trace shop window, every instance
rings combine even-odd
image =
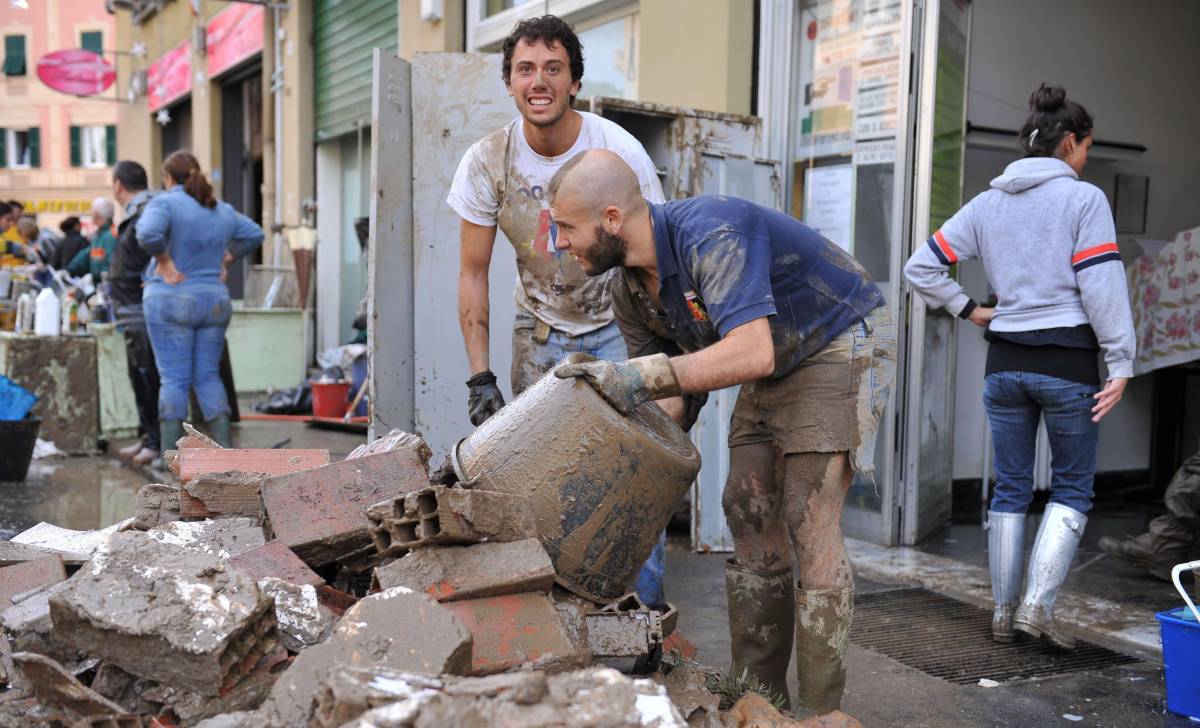
[[[40,132],[38,128],[28,129],[6,129],[4,135],[3,158],[7,167],[17,169],[40,167]]]
[[[631,99],[636,99],[636,57],[637,13],[633,13],[577,32],[581,43],[585,50],[586,70],[582,95],[589,96],[604,96]]]
[[[80,38],[80,48],[91,51],[95,53],[103,55],[103,33],[99,31],[93,32],[82,32]]]
[[[70,131],[70,141],[71,163],[72,167],[97,168],[103,168],[115,163],[115,126],[71,126]]]
[[[5,35],[5,54],[3,71],[6,76],[26,76],[26,62],[25,35]]]

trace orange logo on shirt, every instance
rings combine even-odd
[[[693,291],[689,290],[684,295],[689,310],[694,320],[698,322],[705,322],[709,318],[703,302],[697,294]]]

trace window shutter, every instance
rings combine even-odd
[[[29,160],[30,167],[36,168],[40,166],[40,129],[36,127],[28,129],[28,138]]]
[[[117,146],[116,129],[115,125],[106,125],[105,130],[106,156],[106,163],[110,166],[115,165],[117,161]]]
[[[91,51],[95,53],[103,55],[103,36],[102,32],[82,32],[80,46],[82,49]]]
[[[81,127],[72,125],[69,129],[70,155],[70,165],[74,167],[82,166]]]
[[[7,167],[7,151],[6,147],[7,137],[7,129],[3,128],[0,128],[0,168]]]
[[[26,74],[25,46],[25,37],[21,35],[6,35],[5,40],[5,55],[3,71],[5,75],[14,76],[22,76]]]

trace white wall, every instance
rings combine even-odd
[[[1167,239],[1179,230],[1200,225],[1200,44],[1195,33],[1200,26],[1200,3],[1193,0],[1162,0],[1138,5],[1121,0],[975,0],[973,14],[967,118],[974,124],[1016,130],[1025,119],[1028,95],[1043,81],[1061,85],[1093,114],[1097,139],[1146,145],[1148,151],[1135,160],[1090,162],[1084,178],[1105,190],[1112,203],[1116,174],[1142,174],[1150,178],[1146,233],[1137,237]],[[981,397],[985,343],[975,327],[960,327],[956,403],[955,478],[978,478],[982,467],[981,447],[984,422]],[[1118,408],[1101,424],[1100,471],[1146,468],[1150,463],[1151,377],[1135,378]],[[964,200],[976,195],[1016,155],[970,147],[966,159]],[[979,298],[987,294],[981,265],[966,264],[961,275],[969,293]],[[1131,235],[1120,235],[1123,252],[1128,255]]]

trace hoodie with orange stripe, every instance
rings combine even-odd
[[[1079,179],[1070,166],[1057,158],[1033,157],[1012,162],[991,184],[991,188],[972,199],[927,240],[911,257],[904,268],[905,277],[930,307],[941,308],[965,318],[976,305],[949,272],[950,267],[959,261],[982,259],[990,285],[999,299],[990,327],[994,332],[1022,332],[1091,324],[1103,352],[1109,378],[1131,377],[1136,344],[1124,268],[1118,251],[1112,213],[1103,191]]]

